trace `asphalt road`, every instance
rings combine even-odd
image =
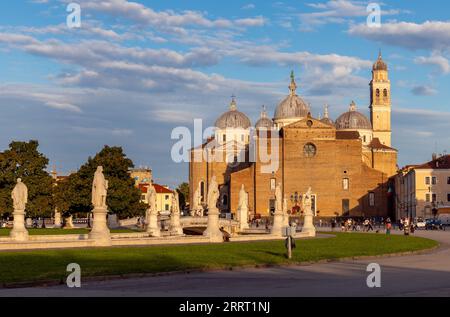
[[[238,269],[231,271],[223,271],[174,275],[168,276],[83,283],[81,289],[70,289],[65,286],[60,286],[41,288],[7,289],[0,290],[0,296],[71,296],[105,296],[120,297],[135,296],[139,297],[146,296],[196,297],[200,296],[241,297],[324,296],[349,296],[353,297],[364,296],[450,296],[450,231],[444,232],[431,232],[417,231],[415,235],[431,238],[441,242],[441,247],[431,253],[427,254],[398,257],[390,257],[365,260],[340,262],[280,268],[258,269]],[[365,282],[370,273],[365,271],[369,263],[378,263],[381,267],[381,288],[369,288]]]

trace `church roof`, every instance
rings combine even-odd
[[[249,118],[243,113],[237,110],[237,106],[234,96],[230,105],[230,110],[226,112],[219,117],[215,123],[215,126],[220,129],[235,128],[240,128],[247,129],[251,127],[251,122]]]
[[[295,81],[295,77],[293,71],[291,74],[291,83],[289,87],[290,93],[287,97],[280,102],[275,111],[274,118],[276,120],[280,119],[297,118],[302,118],[307,117],[309,112],[309,108],[305,101],[300,97],[296,93],[297,85]]]
[[[388,69],[388,68],[387,64],[383,61],[381,53],[381,50],[380,52],[377,61],[374,63],[373,68],[374,71],[378,70],[382,70],[387,71]]]
[[[373,138],[370,144],[369,143],[369,147],[375,149],[379,149],[390,150],[397,151],[397,150],[391,147],[385,145],[380,142],[379,138]]]
[[[343,114],[336,120],[335,125],[338,130],[347,129],[352,129],[356,130],[363,129],[372,130],[372,125],[369,119],[363,114],[357,111],[356,104],[352,101],[350,106],[349,111]]]
[[[269,129],[273,127],[273,122],[269,117],[268,119],[267,113],[264,106],[263,105],[263,110],[262,110],[260,118],[255,125],[256,129],[264,128]]]

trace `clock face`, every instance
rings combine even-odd
[[[317,152],[317,149],[315,145],[311,143],[309,143],[304,146],[304,154],[305,156],[310,158],[315,156]]]

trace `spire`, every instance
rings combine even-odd
[[[230,111],[236,111],[237,109],[236,96],[234,95],[230,98],[232,98],[232,100],[230,104]]]
[[[324,107],[324,118],[327,118],[328,120],[329,116],[329,108],[328,104],[325,104]]]
[[[357,108],[356,104],[353,100],[350,105],[349,111],[356,111],[357,109]]]
[[[263,104],[262,109],[260,117],[263,118],[267,118],[266,106],[264,105]]]
[[[289,87],[290,93],[291,96],[295,96],[296,94],[297,85],[295,81],[295,75],[293,69],[291,72],[291,83]]]
[[[380,47],[379,52],[379,54],[378,59],[381,60],[382,60],[382,51]]]

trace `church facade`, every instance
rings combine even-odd
[[[391,92],[387,66],[380,54],[372,69],[372,80],[370,84],[370,119],[360,112],[354,102],[350,104],[349,109],[334,121],[330,118],[326,106],[323,118],[312,118],[310,106],[297,94],[297,86],[293,73],[289,87],[289,93],[276,107],[273,120],[263,109],[260,119],[253,128],[247,115],[237,110],[236,100],[232,100],[229,111],[221,115],[216,122],[215,135],[200,147],[191,150],[190,171],[190,206],[194,205],[194,191],[200,193],[201,202],[205,204],[209,180],[215,175],[220,186],[220,198],[218,206],[222,213],[237,214],[239,193],[243,184],[249,196],[249,212],[251,216],[270,216],[275,210],[275,186],[280,183],[290,214],[295,215],[301,214],[302,196],[311,187],[313,194],[313,210],[319,217],[352,216],[386,216],[388,212],[389,179],[397,172],[397,151],[391,145]],[[274,160],[276,164],[267,164],[268,155]]]

